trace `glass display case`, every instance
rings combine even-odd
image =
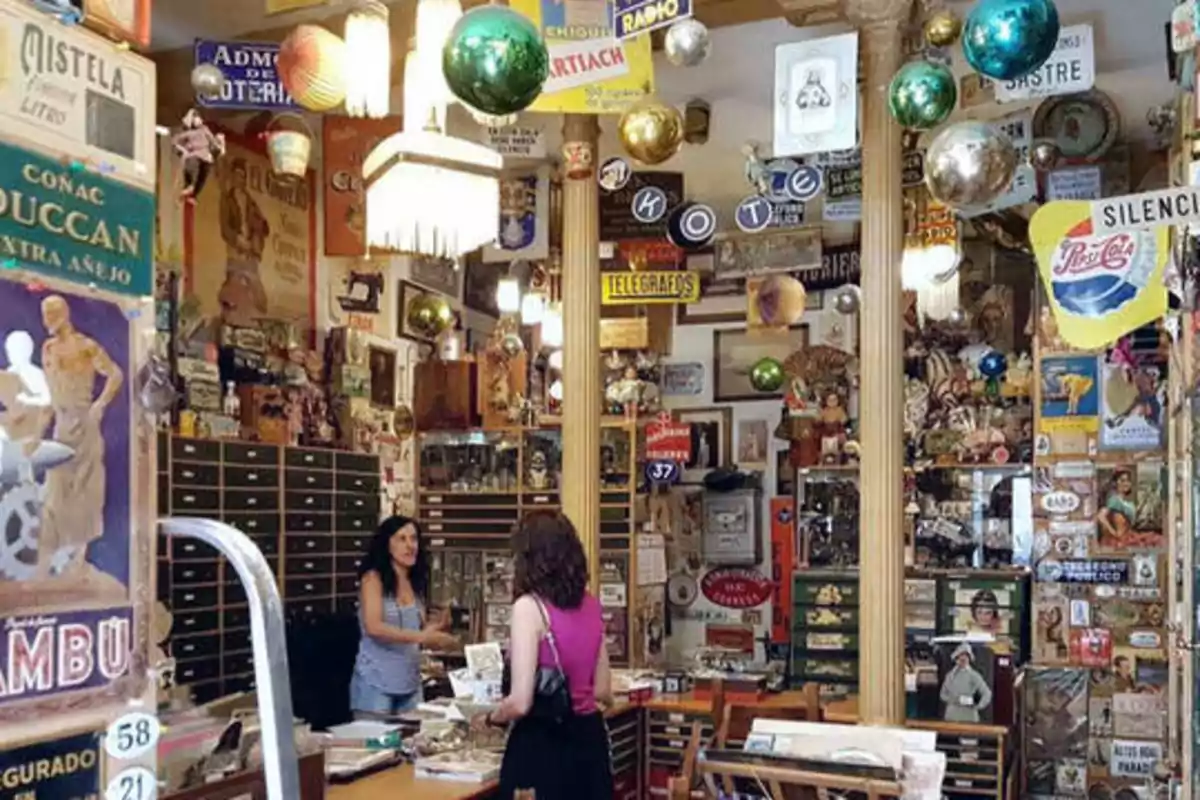
[[[1028,465],[979,465],[967,467],[931,467],[913,470],[906,489],[906,509],[913,518],[914,543],[911,563],[916,567],[951,569],[971,568],[998,569],[1029,566],[1033,542],[1032,473]]]
[[[465,431],[461,432],[428,432],[419,434],[419,472],[420,488],[424,491],[463,493],[505,493],[518,491],[519,439],[517,435],[503,432]]]

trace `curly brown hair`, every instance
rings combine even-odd
[[[532,593],[560,609],[576,609],[581,605],[588,583],[588,569],[586,555],[575,528],[568,518],[560,513],[546,512],[535,512],[526,515],[514,530],[512,541],[514,557],[514,593],[516,597]]]

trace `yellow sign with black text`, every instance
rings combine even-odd
[[[700,299],[700,274],[693,271],[650,271],[644,272],[614,272],[602,274],[602,305],[661,304],[695,303]]]

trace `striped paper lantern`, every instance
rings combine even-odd
[[[299,25],[282,43],[278,58],[277,69],[283,85],[299,105],[311,111],[322,112],[332,110],[343,102],[345,94],[344,61],[345,46],[341,38],[322,27],[314,25]]]

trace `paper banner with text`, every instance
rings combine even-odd
[[[215,174],[192,207],[190,224],[185,228],[185,277],[187,292],[204,324],[198,333],[217,336],[222,322],[237,326],[249,326],[261,319],[288,321],[307,329],[315,314],[315,177],[311,170],[304,181],[287,181],[275,175],[267,156],[249,141],[227,134],[228,151],[217,163]]]
[[[610,114],[620,113],[655,89],[650,37],[644,34],[623,42],[614,39],[612,28],[612,3],[593,0],[510,0],[510,7],[532,20],[543,33],[550,53],[550,75],[542,94],[528,110],[539,112],[560,113]]]
[[[1169,256],[1168,227],[1095,234],[1091,217],[1093,204],[1082,201],[1061,201],[1046,204],[1035,213],[1030,223],[1029,234],[1037,259],[1043,285],[1053,311],[1058,335],[1072,347],[1093,349],[1111,345],[1125,334],[1162,316],[1167,308],[1167,291],[1163,283],[1163,275]]]

